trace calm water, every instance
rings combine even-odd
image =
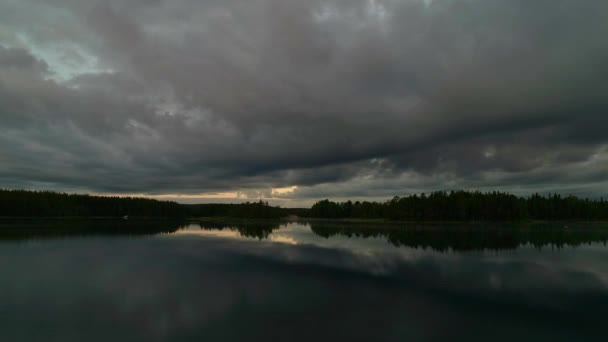
[[[548,227],[412,226],[404,229],[392,226],[321,224],[196,224],[182,225],[159,222],[139,224],[103,221],[61,223],[4,222],[0,226],[0,341],[286,341],[291,340],[310,341],[333,340],[366,341],[447,340],[540,341],[606,340],[605,322],[608,315],[608,229],[581,227]]]

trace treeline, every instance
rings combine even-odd
[[[244,218],[254,218],[275,219],[289,216],[290,215],[301,215],[308,211],[305,209],[297,209],[283,208],[276,206],[272,206],[261,200],[257,202],[249,202],[237,204],[204,204],[184,205],[187,211],[189,217],[221,217]]]
[[[527,197],[519,197],[508,193],[494,192],[484,193],[478,192],[456,191],[447,192],[439,191],[427,195],[423,194],[404,197],[396,197],[384,202],[351,201],[343,202],[334,202],[327,200],[320,201],[314,204],[308,214],[309,217],[330,218],[388,219],[393,220],[416,221],[500,221],[523,220],[608,220],[608,203],[604,199],[596,200],[583,199],[572,196],[563,197],[558,194],[543,196],[537,194]]]
[[[396,197],[384,202],[355,201],[335,202],[325,200],[315,203],[311,209],[296,209],[273,206],[263,201],[234,204],[206,204],[186,205],[173,202],[141,198],[110,197],[17,190],[0,190],[0,217],[121,217],[127,215],[131,217],[179,218],[188,217],[222,217],[275,219],[295,215],[302,217],[372,219],[384,219],[408,221],[509,221],[532,220],[608,220],[608,202],[603,199],[595,200],[583,199],[572,196],[551,195],[543,196],[537,194],[527,197],[519,197],[508,193],[494,192],[484,193],[478,192],[456,191]]]
[[[176,202],[160,201],[151,199],[137,198],[108,197],[47,192],[16,190],[0,190],[0,217],[122,217],[126,215],[133,217],[175,218],[186,216],[186,210]]]
[[[140,217],[164,217],[169,218],[204,217],[262,218],[273,219],[294,215],[305,215],[306,209],[293,209],[276,207],[262,201],[237,204],[203,204],[189,205],[143,198],[93,196],[89,195],[70,194],[40,191],[10,190],[0,190],[0,217],[120,217],[127,216],[135,218]]]

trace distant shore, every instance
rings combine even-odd
[[[186,204],[142,198],[111,197],[18,190],[0,190],[0,217],[11,219],[23,218],[53,220],[58,219],[145,220],[149,219],[164,220],[194,220],[214,218],[225,221],[260,219],[308,222],[328,221],[355,224],[440,224],[523,223],[562,222],[566,225],[570,222],[608,222],[608,202],[602,198],[593,200],[571,196],[534,194],[527,197],[522,197],[500,192],[441,191],[425,194],[397,197],[381,202],[358,201],[334,202],[326,199],[317,202],[310,208],[280,208],[262,200],[232,204]]]
[[[581,225],[601,225],[608,228],[608,221],[562,220],[530,220],[508,221],[456,221],[458,220],[447,221],[400,220],[378,219],[331,218],[297,217],[287,217],[275,219],[244,218],[226,217],[193,217],[185,219],[189,222],[196,223],[201,222],[231,224],[262,223],[266,222],[273,223],[281,222],[284,223],[303,223],[330,224],[367,225],[395,226],[414,225],[455,225],[472,225],[476,226],[487,225],[518,225],[522,226],[545,225],[560,225],[564,228],[575,227]]]
[[[398,220],[367,218],[337,218],[303,217],[291,216],[276,218],[253,218],[226,216],[192,217],[177,218],[173,217],[154,217],[140,216],[127,218],[115,216],[47,216],[43,217],[31,216],[0,216],[0,221],[15,220],[40,221],[45,220],[52,220],[56,221],[67,220],[97,220],[120,221],[170,221],[230,223],[243,223],[254,222],[258,223],[269,222],[294,222],[305,223],[309,222],[320,223],[370,224],[394,225],[411,224],[432,224],[450,225],[469,224],[473,225],[494,224],[519,224],[523,225],[546,224],[604,224],[608,226],[608,220],[497,220],[417,220]]]

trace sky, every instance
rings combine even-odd
[[[552,192],[594,197],[608,195],[608,2],[603,0],[33,0],[0,0],[0,188],[147,196],[187,203],[232,202],[261,199],[286,207],[306,206],[322,198],[383,200],[398,195],[453,189],[506,191],[521,195]]]

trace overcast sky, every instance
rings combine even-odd
[[[230,201],[262,198],[286,206],[306,205],[320,198],[386,199],[393,196],[440,189],[501,190],[522,194],[553,191],[598,197],[608,193],[608,0],[127,0],[0,0],[0,187],[115,194],[143,194],[189,202]]]

